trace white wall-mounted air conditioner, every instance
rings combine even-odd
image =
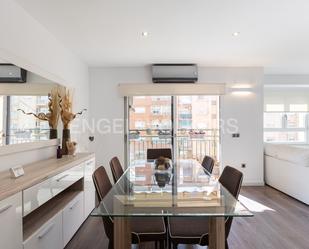
[[[198,79],[198,69],[196,64],[153,64],[152,67],[152,79],[153,83],[195,83]]]
[[[26,81],[27,71],[23,69],[12,64],[0,64],[0,83],[25,83]]]

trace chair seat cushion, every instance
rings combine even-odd
[[[164,221],[164,219],[160,217],[132,217],[131,220],[131,229],[133,234],[134,234],[138,237],[139,241],[139,242],[150,241],[164,240],[166,237],[166,229]]]
[[[168,218],[168,225],[170,237],[174,243],[179,244],[183,243],[186,244],[193,244],[208,245],[208,241],[209,219],[200,217],[195,218],[189,217],[191,218],[181,217],[174,217],[172,218]]]

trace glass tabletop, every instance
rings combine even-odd
[[[132,216],[178,216],[182,217],[205,216],[221,217],[234,216],[252,216],[252,214],[224,188],[216,178],[211,175],[195,160],[178,160],[169,170],[156,170],[154,162],[145,162],[130,166],[119,180],[90,215],[95,216],[128,217]]]

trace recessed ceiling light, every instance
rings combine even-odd
[[[239,36],[240,33],[238,32],[234,32],[233,35],[233,36],[237,37],[235,36]]]
[[[143,31],[142,34],[142,36],[146,37],[150,34],[146,31]]]

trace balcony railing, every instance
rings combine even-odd
[[[176,147],[176,159],[195,159],[201,162],[206,154],[214,158],[218,161],[219,151],[219,135],[217,130],[205,130],[196,132],[188,130],[180,130],[176,133],[178,134],[174,139]],[[152,148],[172,148],[172,137],[167,130],[163,132],[163,136],[161,130],[161,135],[153,135],[151,134],[147,135],[144,130],[134,130],[136,131],[131,131],[129,139],[130,155],[130,163],[146,159],[147,149]]]
[[[24,130],[18,129],[10,129],[10,134],[8,135],[9,139],[9,144],[14,144],[30,142],[42,140],[48,140],[49,138],[49,129],[44,129],[35,128],[31,129],[22,129]]]

